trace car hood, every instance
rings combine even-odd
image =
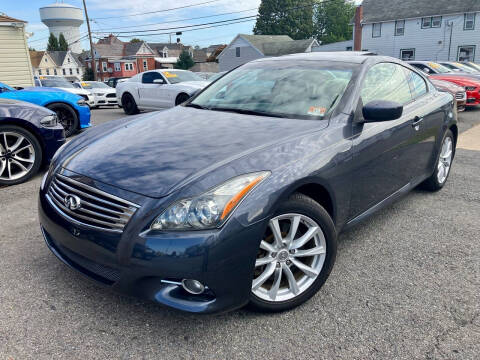
[[[319,130],[327,126],[329,121],[301,120],[265,117],[196,109],[179,106],[166,111],[150,113],[115,128],[109,128],[102,133],[87,137],[88,131],[73,142],[79,146],[65,150],[64,159],[60,159],[62,167],[95,180],[130,191],[156,198],[170,194],[180,183],[184,185],[201,175],[206,174],[222,166],[260,151],[268,151],[268,147],[280,142]]]
[[[105,94],[116,93],[115,89],[96,88],[92,88],[91,90],[88,90],[92,93],[98,93]]]
[[[83,89],[75,88],[59,88],[59,89],[72,93],[80,95],[91,95],[91,92]]]
[[[202,89],[211,83],[207,81],[185,81],[177,84],[176,85],[186,86],[198,89]]]

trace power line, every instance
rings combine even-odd
[[[207,4],[215,2],[222,1],[223,0],[211,0],[203,2],[187,5],[182,6],[178,7],[160,10],[147,12],[131,14],[129,15],[118,16],[104,17],[94,18],[94,20],[108,19],[115,18],[121,18],[134,16],[145,15],[149,14],[165,12],[181,9]]]

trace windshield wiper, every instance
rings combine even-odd
[[[285,118],[286,116],[279,114],[265,112],[253,110],[241,109],[235,108],[215,107],[211,107],[206,109],[216,111],[232,112],[242,114],[252,115],[265,116],[270,117]]]
[[[207,107],[205,107],[201,105],[193,103],[189,103],[183,106],[187,107],[191,107],[199,109],[203,109],[208,110],[210,109]]]

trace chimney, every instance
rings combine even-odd
[[[354,46],[353,50],[356,51],[361,51],[362,49],[362,24],[361,24],[363,17],[363,6],[359,4],[356,9],[354,21]]]

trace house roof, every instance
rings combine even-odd
[[[67,51],[48,51],[48,53],[54,62],[57,66],[62,66],[63,62],[64,62]]]
[[[168,49],[175,50],[182,50],[183,48],[183,44],[179,43],[148,43],[149,46],[154,50],[158,51],[162,51],[164,47],[167,47]]]
[[[263,45],[266,43],[285,42],[289,41],[293,41],[293,39],[287,35],[255,35],[239,34],[239,36],[240,36],[246,40],[256,48],[260,51],[263,52]]]
[[[124,55],[126,56],[135,55],[143,45],[143,42],[136,42],[132,43],[128,42],[130,43],[126,43],[124,49]]]
[[[6,14],[0,13],[0,22],[17,22],[26,23],[26,21],[21,20],[7,16]]]
[[[425,0],[363,0],[363,23],[369,23],[400,19],[417,18],[429,16],[442,15],[460,13],[480,11],[480,1],[476,0],[435,0],[434,2]]]
[[[279,56],[288,54],[301,53],[305,52],[311,45],[316,39],[306,39],[304,40],[299,40],[276,42],[264,43],[262,51],[265,56]]]
[[[29,51],[32,67],[36,68],[38,67],[45,52],[43,51]]]
[[[193,59],[196,63],[201,62],[206,62],[207,58],[207,55],[205,51],[203,50],[193,50]]]

